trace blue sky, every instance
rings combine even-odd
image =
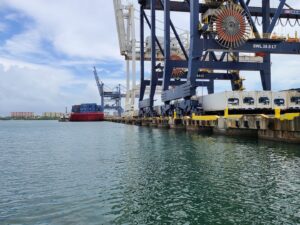
[[[125,60],[120,56],[112,0],[98,0],[0,0],[0,116],[7,115],[13,111],[32,111],[38,113],[49,111],[64,111],[65,107],[84,102],[98,102],[99,98],[92,72],[94,64],[98,68],[102,79],[111,86],[121,83],[125,83]],[[276,56],[273,59],[273,87],[277,90],[300,86],[299,72],[298,65],[300,57]],[[261,89],[259,74],[245,73],[247,90]],[[188,26],[188,15],[177,14],[173,16],[175,25],[183,29]],[[229,82],[217,83],[217,91],[230,90]],[[278,33],[287,31],[278,29]]]

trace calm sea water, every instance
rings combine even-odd
[[[55,121],[9,121],[0,123],[0,224],[225,224],[300,224],[300,147],[296,145],[283,144],[238,138],[233,138],[214,136],[201,136],[179,132],[103,122],[99,123],[59,123]]]

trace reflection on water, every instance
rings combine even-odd
[[[0,124],[0,182],[3,187],[0,191],[0,223],[9,224],[34,224],[38,223],[51,224],[220,224],[297,224],[300,220],[300,146],[236,138],[216,136],[201,136],[194,134],[169,130],[164,130],[109,123],[67,123],[45,122],[7,122]]]

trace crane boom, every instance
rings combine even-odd
[[[95,66],[94,69],[94,75],[98,89],[99,94],[101,99],[101,106],[103,110],[104,108],[104,86],[103,82],[100,81],[96,68]]]
[[[124,19],[124,15],[121,0],[113,0],[114,8],[115,12],[116,24],[118,35],[119,44],[120,50],[121,55],[125,55],[127,49],[125,37],[126,37]]]
[[[122,0],[113,0],[117,30],[120,50],[120,55],[125,56],[126,62],[126,88],[127,90],[125,104],[126,111],[133,110],[135,103],[136,76],[136,62],[138,54],[136,47],[135,28],[135,19],[134,12],[135,14],[135,9],[133,4],[128,3],[124,5],[122,4]],[[130,60],[133,63],[130,66]]]

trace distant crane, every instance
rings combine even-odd
[[[98,89],[101,100],[101,105],[104,110],[106,109],[109,110],[116,110],[118,114],[119,118],[121,116],[124,110],[123,109],[121,105],[121,101],[122,97],[125,97],[126,95],[121,93],[121,86],[120,84],[111,91],[105,91],[104,88],[104,83],[100,80],[95,66],[94,69],[94,75]],[[108,99],[108,101],[113,101],[116,103],[112,104],[105,104],[105,99]]]

